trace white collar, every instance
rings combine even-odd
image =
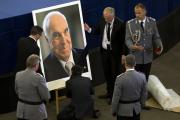
[[[76,65],[75,64],[73,57],[72,51],[71,50],[70,56],[68,60],[68,61],[66,61],[60,60],[62,59],[59,60],[63,67],[64,69],[66,64],[67,63],[69,61],[74,64],[72,65]]]
[[[29,37],[36,41],[37,41],[31,34]]]
[[[131,69],[126,69],[126,73],[128,71],[136,70],[133,68],[129,68]]]
[[[142,20],[138,20],[139,23],[143,22],[144,24],[146,20],[146,15],[145,18]]]

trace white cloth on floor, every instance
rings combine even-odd
[[[154,75],[150,75],[149,78],[147,87],[148,91],[152,94],[157,101],[163,108],[165,110],[167,110],[169,107],[171,101],[171,97],[170,95],[164,86],[158,78]]]

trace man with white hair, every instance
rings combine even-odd
[[[80,64],[84,66],[86,64],[85,57],[82,53],[83,53],[82,50],[73,49],[72,46],[72,41],[71,39],[69,27],[65,16],[61,13],[58,11],[53,11],[49,13],[48,13],[44,19],[43,24],[43,29],[45,33],[46,38],[47,38],[50,45],[51,51],[47,58],[44,59],[44,65],[45,73],[47,81],[50,81],[62,78],[67,77],[71,75],[71,68],[76,64]],[[82,57],[83,55],[83,59]]]
[[[99,24],[95,27],[92,28],[87,24],[85,22],[84,26],[85,30],[89,33],[97,35],[100,35],[102,42],[101,50],[102,56],[102,60],[105,78],[107,85],[107,93],[104,95],[100,96],[100,98],[108,98],[110,99],[109,102],[110,103],[112,97],[114,85],[114,83],[116,76],[120,74],[122,71],[121,61],[120,60],[124,53],[125,55],[124,44],[125,26],[125,24],[120,19],[115,16],[115,12],[114,8],[110,7],[106,7],[103,12],[103,18],[101,19]]]

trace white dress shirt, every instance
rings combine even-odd
[[[107,49],[107,45],[111,45],[110,44],[111,41],[108,41],[107,36],[108,24],[107,22],[104,28],[103,38],[102,43],[102,47],[105,49]],[[110,37],[111,39],[111,35],[113,27],[114,19],[113,19],[110,24],[111,24],[110,27]]]
[[[139,23],[143,22],[143,27],[145,28],[146,17],[142,20],[138,20]]]

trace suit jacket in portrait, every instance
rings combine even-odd
[[[48,57],[44,59],[43,64],[44,62],[44,67],[45,75],[47,82],[54,80],[56,80],[62,78],[69,77],[69,76],[66,71],[65,71],[63,67],[56,56],[52,53],[51,52],[49,56],[48,54]],[[82,66],[86,66],[86,70],[87,69],[87,65],[86,58],[85,56],[82,56],[83,51],[82,50],[78,50],[74,49],[72,50],[73,56],[73,57],[75,64],[78,64]]]
[[[26,67],[26,60],[31,54],[35,54],[39,56],[40,49],[39,48],[36,41],[30,37],[26,37],[28,38],[20,38],[19,42],[18,40],[17,55],[17,59],[16,72],[21,71],[19,70],[24,70]],[[39,69],[38,73],[40,71]]]
[[[152,62],[153,58],[153,53],[154,47],[163,47],[162,44],[161,40],[157,27],[155,19],[154,19],[150,17],[146,17],[145,26],[144,31],[143,31],[137,18],[133,19],[128,21],[126,25],[126,35],[125,40],[126,44],[129,49],[129,52],[134,55],[135,55],[136,60],[136,64],[146,64]],[[133,43],[132,36],[139,30],[140,32],[140,41],[137,43],[145,48],[145,50],[143,51],[134,51],[130,49],[130,47]]]
[[[66,85],[67,97],[72,98],[72,103],[75,107],[75,110],[76,118],[82,118],[86,116],[86,115],[90,115],[91,113],[91,116],[94,108],[94,100],[93,100],[91,95],[95,93],[94,92],[91,82],[91,80],[89,78],[80,76],[71,76],[70,80],[66,81]]]
[[[126,51],[125,50],[125,25],[123,21],[116,17],[114,19],[113,28],[111,34],[111,40],[110,44],[111,42],[112,51],[114,55],[121,56],[123,53],[124,55]],[[106,25],[106,20],[105,22],[104,18],[102,18],[99,23],[96,27],[92,28],[92,34],[99,35],[100,35],[101,40],[103,40],[104,29]],[[102,41],[101,42],[102,44]]]
[[[123,73],[121,75],[117,76],[115,84],[113,96],[112,101],[112,111],[113,113],[117,113],[117,115],[122,116],[133,116],[133,110],[137,113],[135,114],[139,114],[141,110],[141,105],[142,107],[145,103],[146,97],[147,97],[146,80],[145,75],[134,70],[130,70]],[[130,101],[137,100],[140,99],[140,101],[138,102],[126,104],[122,103],[119,103],[120,99],[122,101]]]
[[[36,102],[46,101],[47,102],[49,100],[50,96],[48,89],[46,85],[46,81],[44,77],[38,73],[28,68],[22,71],[18,72],[17,72],[15,80],[15,90],[19,98],[25,101]],[[47,113],[46,108],[44,103],[43,103],[39,105],[32,105],[24,103],[20,101],[18,101],[17,109],[17,113],[16,114],[18,118],[21,118],[31,120],[42,120],[47,118]]]

